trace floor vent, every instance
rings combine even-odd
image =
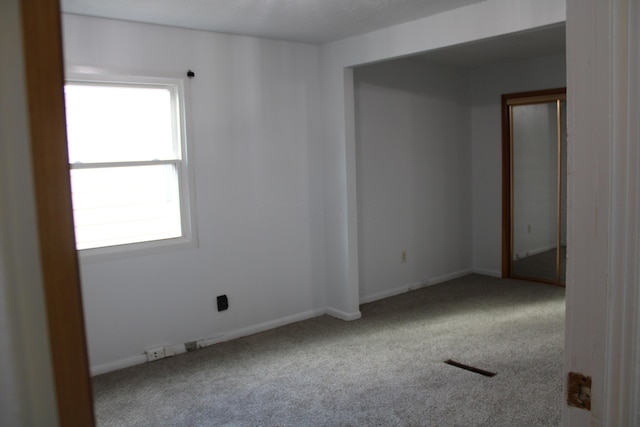
[[[495,373],[474,367],[457,362],[453,360],[449,359],[444,362],[444,363],[463,369],[489,377],[493,377],[497,374]]]

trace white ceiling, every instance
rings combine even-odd
[[[62,10],[69,13],[141,22],[307,43],[320,44],[368,32],[477,3],[486,0],[61,0]],[[417,57],[430,61],[462,66],[496,63],[565,53],[565,25],[556,26],[450,47],[426,53]]]
[[[324,43],[372,31],[477,3],[486,0],[61,0],[62,10],[67,13],[102,17],[212,31],[318,44]]]

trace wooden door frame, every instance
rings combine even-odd
[[[58,414],[59,426],[94,426],[93,402],[86,342],[77,254],[75,244],[69,176],[64,103],[64,70],[62,49],[61,16],[59,0],[21,0],[20,4],[30,136],[41,265]]]
[[[511,224],[512,208],[512,188],[511,184],[512,180],[511,149],[511,132],[509,108],[512,100],[517,99],[522,99],[522,105],[529,103],[537,103],[534,99],[552,96],[564,96],[566,99],[566,87],[542,90],[503,94],[501,98],[502,138],[502,277],[507,278],[512,277],[511,264],[512,240],[512,228]],[[538,281],[555,284],[560,284],[556,281],[549,281],[540,279]]]

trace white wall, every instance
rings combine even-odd
[[[90,359],[94,373],[144,361],[144,349],[156,346],[173,346],[204,338],[223,340],[325,312],[321,152],[318,121],[319,75],[318,50],[315,46],[68,15],[64,17],[65,65],[99,67],[123,73],[182,76],[191,68],[197,76],[190,80],[192,140],[199,247],[113,261],[81,264],[81,270]],[[230,310],[217,313],[216,295],[228,294]]]
[[[475,67],[471,70],[472,171],[473,191],[473,268],[476,272],[499,276],[501,272],[501,206],[502,202],[501,187],[502,174],[501,153],[501,94],[547,89],[566,86],[566,60],[564,54],[547,57],[504,64],[492,64]]]
[[[225,339],[325,312],[348,320],[359,317],[354,108],[351,71],[345,67],[563,21],[565,4],[559,0],[521,1],[519,8],[507,0],[494,0],[319,47],[307,45],[76,16],[64,15],[65,64],[103,68],[120,73],[183,76],[189,68],[197,74],[190,82],[192,134],[199,248],[99,263],[82,263],[81,270],[91,365],[95,373],[142,361],[145,348],[162,345],[177,345],[201,338]],[[215,310],[215,296],[225,293],[229,296],[230,310],[220,313]],[[441,267],[444,275],[458,268],[457,261]],[[320,86],[325,107],[320,118]],[[427,272],[427,280],[441,274],[436,270]],[[484,240],[499,239],[493,232]],[[417,247],[416,254],[429,249]]]
[[[471,180],[470,109],[468,103],[468,75],[464,69],[431,64],[413,59],[405,59],[356,68],[354,72],[356,108],[356,135],[360,300],[366,302],[402,292],[414,287],[439,281],[469,272],[471,268]],[[402,263],[401,252],[406,250],[406,263]]]
[[[508,63],[490,64],[463,69],[430,65],[423,61],[404,59],[355,68],[356,127],[359,275],[360,301],[368,301],[407,290],[413,286],[435,282],[470,270],[499,277],[501,258],[501,94],[566,86],[565,55],[554,56]],[[435,157],[419,149],[430,146],[418,141],[445,141],[448,153],[431,144]],[[443,215],[433,218],[433,206],[450,206],[454,201],[464,214],[455,215],[458,209],[438,211]],[[540,241],[532,241],[523,252],[545,246],[550,234],[543,234]],[[543,224],[538,224],[540,211],[528,222],[543,231]],[[407,264],[401,264],[399,254],[404,249],[409,250]],[[473,161],[461,154],[473,149]],[[425,183],[438,183],[438,187],[424,187]],[[466,251],[473,247],[473,257]],[[547,246],[556,241],[553,235]],[[425,191],[421,195],[418,182]],[[435,158],[441,163],[430,164]],[[452,151],[453,146],[462,151]],[[467,219],[475,225],[467,225]]]
[[[0,3],[0,279],[0,426],[54,426],[58,424],[41,274],[33,192],[33,184],[30,158],[28,120],[22,50],[19,2],[15,0],[7,0]]]

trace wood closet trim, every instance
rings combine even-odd
[[[512,196],[511,179],[511,140],[510,117],[510,106],[514,104],[514,99],[519,99],[523,102],[517,102],[516,105],[525,105],[531,103],[537,103],[539,99],[551,96],[566,96],[566,87],[505,94],[501,95],[502,159],[502,258],[502,277],[507,278],[511,277],[511,225],[512,205],[511,200]]]
[[[63,89],[64,83],[60,6],[58,0],[21,0],[23,47],[35,196],[40,247],[40,257],[45,297],[59,424],[64,427],[78,426],[89,427],[94,425],[93,402],[86,343],[77,255],[75,244],[69,176]]]

